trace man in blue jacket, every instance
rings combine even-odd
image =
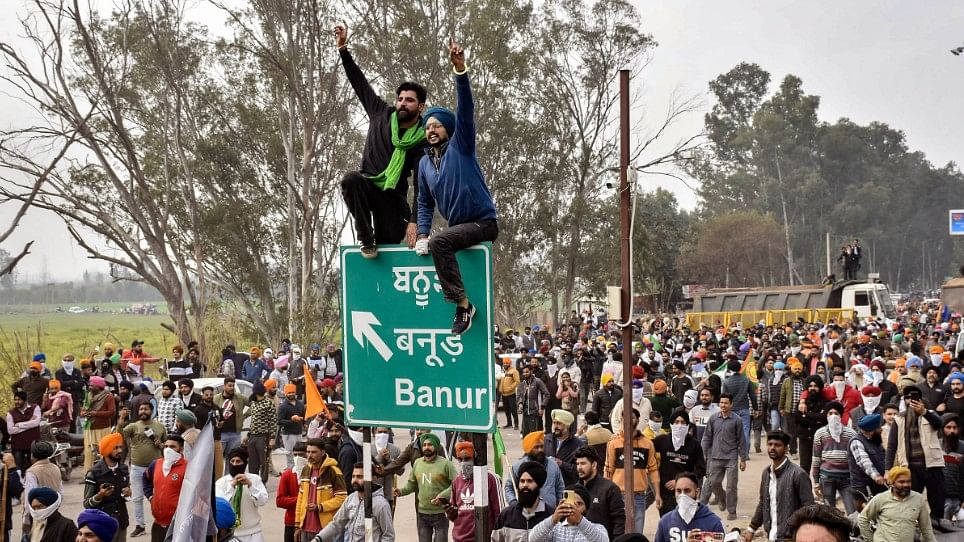
[[[423,114],[428,149],[419,164],[418,175],[419,190],[418,199],[416,253],[424,256],[431,252],[439,280],[446,300],[457,304],[452,334],[462,334],[470,329],[475,310],[465,292],[455,253],[483,241],[494,241],[498,234],[495,207],[476,156],[476,133],[473,100],[465,63],[464,50],[452,40],[449,46],[450,58],[454,69],[457,99],[456,114],[442,107],[432,107]],[[448,223],[448,228],[429,239],[435,207]]]
[[[699,540],[702,533],[725,533],[721,519],[705,505],[699,502],[700,485],[697,475],[691,472],[681,472],[676,476],[674,490],[677,502],[677,507],[662,517],[659,522],[656,533],[655,542],[685,542],[692,539]]]

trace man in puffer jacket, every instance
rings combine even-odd
[[[313,538],[311,542],[330,542],[336,540],[344,533],[344,542],[365,542],[365,492],[363,463],[359,462],[353,466],[351,478],[352,492],[344,502],[329,524],[317,535]],[[380,486],[372,483],[372,540],[376,542],[393,542],[395,538],[391,508]]]

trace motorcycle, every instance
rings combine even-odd
[[[74,467],[82,464],[84,452],[84,440],[82,434],[73,434],[51,425],[47,420],[42,420],[41,425],[41,439],[50,443],[54,446],[54,453],[49,461],[59,467],[63,481],[68,481]]]

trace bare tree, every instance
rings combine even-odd
[[[18,226],[35,199],[47,175],[39,175],[36,179],[33,186],[28,194],[19,196],[7,196],[3,194],[6,191],[0,190],[0,204],[13,201],[18,201],[19,205],[18,209],[6,230],[0,232],[0,247],[11,236]],[[34,241],[28,241],[20,251],[5,261],[0,262],[0,277],[11,274],[19,262],[27,255]]]

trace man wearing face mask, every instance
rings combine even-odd
[[[724,527],[720,518],[715,514],[704,504],[699,501],[700,492],[699,483],[701,476],[693,472],[684,472],[677,474],[675,478],[668,481],[674,488],[671,511],[662,516],[656,531],[655,542],[685,542],[691,540],[702,540],[701,535],[705,533],[724,533]]]
[[[815,492],[818,496],[823,495],[828,503],[835,503],[839,492],[847,514],[852,514],[856,510],[852,493],[849,465],[850,444],[857,436],[854,430],[844,425],[842,421],[843,405],[837,401],[829,401],[825,407],[827,425],[817,430],[814,436],[811,473],[815,486]]]
[[[154,521],[151,531],[151,542],[163,542],[176,510],[187,467],[187,461],[182,457],[183,445],[183,439],[177,435],[168,435],[165,440],[162,458],[152,461],[144,475],[144,493],[151,504],[151,510]]]
[[[824,396],[827,400],[840,402],[843,407],[842,420],[846,426],[849,422],[849,412],[862,404],[862,399],[860,393],[846,382],[843,369],[835,369],[833,377],[830,385],[824,389]],[[803,394],[804,399],[808,394]]]
[[[861,418],[858,424],[859,432],[851,442],[849,449],[850,453],[848,460],[851,485],[851,489],[858,509],[862,508],[859,503],[866,503],[872,496],[887,490],[884,476],[885,452],[882,442],[882,431],[883,417],[879,414],[871,414]]]
[[[662,507],[662,499],[657,489],[660,484],[658,463],[652,441],[641,432],[637,430],[631,440],[631,446],[633,457],[633,470],[630,474],[633,478],[634,503],[635,509],[634,519],[636,532],[643,532],[645,522],[646,496],[648,488],[654,488],[655,494],[655,503],[657,507]],[[624,470],[624,458],[625,434],[617,433],[607,446],[607,452],[605,468],[605,475],[625,492],[625,480],[627,475]],[[633,428],[639,424],[639,411],[633,411]]]
[[[554,508],[543,501],[541,497],[543,487],[547,479],[546,469],[539,463],[535,461],[527,461],[520,464],[517,469],[518,499],[509,503],[507,507],[501,511],[495,523],[492,535],[492,542],[519,542],[529,540],[529,532],[543,520],[551,516]]]
[[[31,521],[29,526],[24,526],[24,533],[31,542],[63,542],[75,540],[77,536],[77,529],[73,521],[63,516],[59,511],[62,501],[62,496],[53,489],[46,487],[39,487],[31,490],[27,493],[27,504]]]
[[[860,389],[861,399],[861,405],[850,410],[849,415],[849,421],[848,425],[852,428],[858,428],[861,420],[864,416],[875,414],[883,414],[883,409],[881,405],[881,389],[875,385],[869,384]]]
[[[780,361],[773,364],[773,371],[765,375],[761,380],[760,384],[762,391],[762,401],[761,408],[766,416],[768,417],[771,430],[778,430],[782,428],[782,417],[779,404],[781,391],[786,375],[786,364]]]
[[[459,474],[452,482],[450,499],[445,505],[445,512],[448,519],[453,522],[452,531],[452,542],[475,542],[475,535],[474,472],[473,472],[475,453],[473,443],[466,441],[459,441],[455,447],[455,456],[458,461]],[[489,523],[486,527],[487,531],[491,530],[500,511],[498,488],[498,483],[494,475],[486,470],[488,503],[488,515]]]
[[[295,521],[295,515],[299,490],[299,475],[308,463],[306,455],[307,447],[305,441],[296,442],[292,450],[293,465],[284,470],[280,477],[276,495],[276,507],[280,508],[285,510],[284,521],[285,528],[284,533],[284,542],[297,542],[294,536],[297,528]]]
[[[363,448],[364,436],[361,427],[348,427],[346,433],[342,437],[339,447],[337,458],[339,468],[344,473],[348,473],[345,477],[346,486],[350,487],[352,466],[363,459]]]
[[[638,429],[645,431],[651,418],[653,410],[651,399],[645,396],[645,385],[644,381],[634,378],[632,382],[632,394],[633,408],[640,412],[640,422]],[[623,399],[621,396],[612,408],[609,418],[610,426],[613,432],[617,433],[623,430]]]
[[[256,474],[247,472],[247,455],[243,449],[237,448],[228,455],[228,466],[229,472],[215,482],[215,496],[226,499],[231,505],[236,517],[234,535],[241,542],[264,542],[259,508],[265,505],[268,501],[268,493],[260,477]]]
[[[912,490],[911,473],[907,467],[895,466],[886,473],[891,490],[878,494],[869,502],[859,516],[858,525],[863,542],[876,542],[909,541],[919,539],[923,542],[937,542],[929,517],[932,514],[927,502],[919,492]]]
[[[75,367],[75,355],[69,353],[63,355],[61,368],[57,369],[55,373],[55,379],[61,383],[61,389],[71,395],[72,401],[72,414],[71,427],[75,429],[77,422],[86,386],[86,382],[80,369]]]
[[[145,494],[144,487],[144,475],[154,461],[162,457],[163,444],[166,438],[166,428],[158,422],[152,420],[153,409],[150,403],[140,404],[137,413],[137,421],[126,426],[122,434],[128,447],[130,456],[131,484],[134,506],[135,530],[131,533],[132,537],[143,535],[145,531],[144,507],[143,502]]]
[[[886,404],[891,402],[898,398],[899,393],[896,384],[885,377],[886,365],[882,358],[878,358],[870,362],[870,382],[880,388],[881,392],[881,404]]]
[[[767,434],[767,452],[772,464],[764,469],[760,486],[760,498],[748,527],[743,536],[745,542],[751,542],[755,531],[761,526],[765,529],[768,540],[785,540],[788,535],[788,522],[793,512],[802,507],[813,503],[814,499],[810,480],[805,470],[793,463],[787,456],[787,451],[790,437],[782,431],[772,431]]]
[[[659,510],[660,516],[664,516],[674,508],[676,502],[675,495],[677,475],[687,472],[695,473],[701,481],[706,472],[706,465],[700,442],[691,435],[691,426],[688,415],[684,412],[675,412],[672,417],[670,423],[670,433],[657,436],[653,442],[654,448],[659,460],[659,476],[662,483],[659,487],[663,505]]]
[[[448,521],[444,513],[444,505],[450,500],[452,483],[458,475],[455,465],[447,459],[440,456],[441,444],[437,436],[432,433],[426,433],[420,437],[422,456],[416,460],[405,485],[395,489],[395,497],[401,497],[417,491],[416,513],[418,537],[419,542],[428,542],[446,540],[448,536]]]

